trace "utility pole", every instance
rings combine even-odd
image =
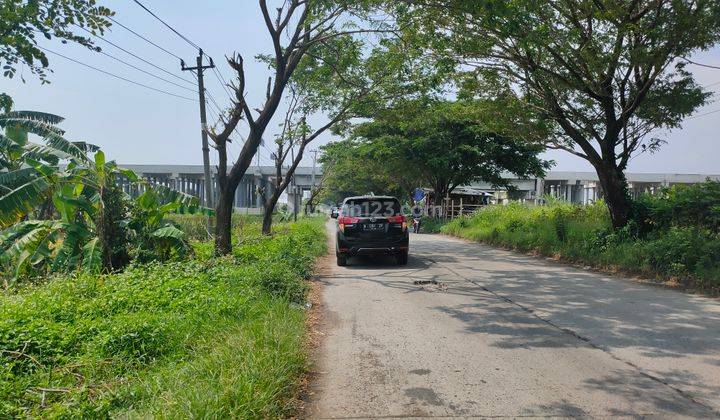
[[[299,201],[302,201],[300,196],[300,200],[298,199],[298,195],[301,194],[301,190],[298,186],[294,186],[294,206],[293,204],[294,210],[293,208],[294,214],[294,221],[297,222],[298,212]]]
[[[313,187],[315,186],[316,174],[316,165],[318,149],[314,149],[309,152],[313,154],[313,162],[311,180],[311,186]]]
[[[207,131],[206,102],[205,98],[204,77],[204,70],[214,68],[215,66],[211,57],[209,57],[209,65],[203,65],[203,52],[200,48],[198,57],[196,59],[196,67],[187,67],[182,59],[181,62],[181,71],[196,71],[197,75],[199,95],[200,109],[201,131],[205,186],[205,207],[213,208],[213,181],[211,177],[210,170],[209,147]]]

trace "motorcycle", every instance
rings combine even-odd
[[[413,233],[417,233],[416,234],[420,232],[420,218],[413,218]]]

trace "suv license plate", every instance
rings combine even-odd
[[[374,223],[376,224],[371,223],[369,224],[365,224],[363,228],[364,230],[369,231],[379,231],[384,229],[384,224],[382,223]]]

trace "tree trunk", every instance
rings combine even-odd
[[[272,226],[272,219],[273,213],[277,203],[279,196],[277,198],[274,193],[273,195],[264,205],[263,219],[262,230],[263,235],[270,235]]]
[[[624,173],[613,164],[604,164],[595,167],[597,172],[604,196],[604,198],[610,214],[613,228],[617,229],[625,226],[628,222],[630,218],[631,204],[627,189],[627,182],[625,178]]]
[[[235,193],[235,187],[228,185],[224,188],[221,187],[221,193],[219,194],[218,201],[216,208],[215,241],[215,251],[216,255],[228,255],[231,251],[231,233],[232,223],[233,205]]]

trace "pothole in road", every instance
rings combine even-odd
[[[416,285],[438,285],[438,282],[435,280],[417,280],[413,282]]]
[[[447,286],[445,283],[434,280],[417,280],[412,283],[415,285],[420,286],[421,289],[428,291],[443,291],[447,290]]]

